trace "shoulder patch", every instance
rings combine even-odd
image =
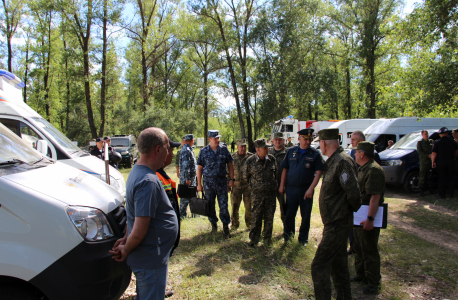
[[[348,180],[349,176],[349,175],[345,170],[343,171],[342,172],[340,177],[342,184],[344,184],[345,185]]]

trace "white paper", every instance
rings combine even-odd
[[[367,220],[367,218],[369,211],[369,205],[362,205],[358,211],[354,213],[354,225],[358,225],[359,226],[362,221]],[[374,227],[376,227],[381,228],[383,224],[383,218],[384,208],[383,206],[379,206],[377,213],[374,219]]]

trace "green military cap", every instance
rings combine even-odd
[[[184,136],[183,139],[184,140],[193,140],[194,139],[194,135],[192,134],[188,134]]]
[[[256,148],[267,147],[266,141],[263,137],[262,139],[258,139],[254,141],[254,144]]]
[[[245,146],[247,145],[246,140],[247,139],[237,139],[237,141],[236,141],[238,146]]]
[[[274,138],[279,138],[283,139],[284,137],[283,138],[283,133],[281,132],[276,132],[276,134],[275,132],[273,138],[276,139]]]
[[[337,128],[330,128],[326,129],[323,129],[318,132],[319,140],[335,140],[339,139],[339,129]]]
[[[368,153],[374,153],[375,145],[374,143],[366,141],[362,141],[358,143],[357,148],[359,150],[361,150]]]

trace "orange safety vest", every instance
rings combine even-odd
[[[173,195],[173,191],[176,191],[176,182],[171,179],[167,179],[164,177],[158,172],[156,172],[156,174],[161,181],[163,185],[163,187],[166,192],[168,196],[171,195]],[[176,193],[176,200],[178,200],[178,196]],[[170,200],[172,200],[171,198]]]

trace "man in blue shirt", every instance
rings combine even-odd
[[[137,300],[154,299],[164,299],[168,272],[168,265],[170,254],[178,234],[178,218],[156,173],[163,165],[168,154],[169,142],[168,137],[162,129],[150,127],[142,131],[138,138],[138,149],[141,154],[140,158],[133,168],[129,175],[126,186],[126,196],[128,232],[127,236],[117,241],[111,252],[115,260],[120,261],[126,260],[136,277]]]
[[[210,202],[210,211],[209,220],[212,225],[212,233],[216,233],[218,218],[216,217],[215,202],[216,196],[218,199],[218,203],[220,211],[220,218],[223,225],[223,233],[226,238],[230,238],[229,225],[231,221],[228,209],[228,188],[226,166],[228,167],[230,176],[229,183],[229,187],[234,187],[234,180],[233,159],[228,149],[220,145],[220,136],[218,130],[208,130],[209,144],[200,150],[197,162],[198,167],[197,172],[197,191],[202,191],[202,174],[203,176],[203,184],[205,191],[206,197]]]
[[[194,134],[187,134],[184,138],[184,142],[183,147],[180,152],[180,157],[179,161],[180,173],[179,179],[181,184],[185,184],[189,186],[196,186],[196,173],[197,169],[196,160],[193,150],[192,146],[194,145]],[[180,198],[180,213],[182,218],[186,218],[187,207],[191,199],[184,198]]]
[[[302,220],[298,239],[301,244],[307,246],[310,226],[310,220],[313,203],[313,199],[314,189],[318,183],[324,168],[322,157],[319,152],[310,147],[313,136],[314,129],[303,129],[298,132],[299,136],[299,145],[289,148],[281,165],[283,169],[279,192],[283,194],[286,189],[286,196],[284,232],[285,243],[295,235],[295,219],[299,205],[300,207]]]

